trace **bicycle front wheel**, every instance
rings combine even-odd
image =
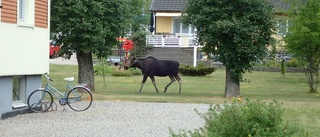
[[[38,89],[34,91],[29,95],[27,102],[29,109],[30,109],[34,112],[44,112],[48,111],[51,107],[53,103],[53,98],[50,92],[47,91],[43,89]]]
[[[92,102],[92,94],[90,90],[88,88],[80,86],[78,86],[73,88],[68,92],[67,99],[67,103],[69,107],[75,111],[84,111],[88,109],[91,106]]]

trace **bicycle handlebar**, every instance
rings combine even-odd
[[[48,81],[53,81],[50,77],[49,79],[48,73],[46,73],[44,74]]]

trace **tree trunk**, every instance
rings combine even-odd
[[[305,74],[308,80],[308,85],[310,94],[311,93],[317,93],[317,89],[319,80],[319,77],[318,68],[313,66],[307,66],[309,67],[305,69]]]
[[[225,90],[225,97],[239,97],[240,95],[240,82],[235,80],[232,76],[231,72],[229,68],[226,68],[226,75]]]
[[[93,69],[92,54],[90,53],[86,53],[82,51],[77,51],[76,55],[78,63],[78,83],[81,84],[86,84],[89,89],[93,92],[95,91],[94,84],[94,74]]]

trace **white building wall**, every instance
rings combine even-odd
[[[23,75],[42,74],[49,71],[49,33],[48,29],[43,28],[18,26],[15,24],[3,23],[3,21],[0,25],[0,76],[17,75]]]
[[[0,88],[1,86],[0,92],[1,96],[0,101],[1,106],[0,107],[0,117],[1,119],[1,114],[3,113],[10,112],[12,109],[12,92],[8,92],[8,91],[12,91],[12,86],[8,86],[8,85],[12,85],[13,84],[12,77],[0,77]]]

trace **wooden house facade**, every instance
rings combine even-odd
[[[26,102],[29,94],[42,85],[42,74],[49,72],[49,48],[50,26],[50,0],[0,0],[0,88],[0,117],[5,118],[9,116],[25,112],[28,110]]]

